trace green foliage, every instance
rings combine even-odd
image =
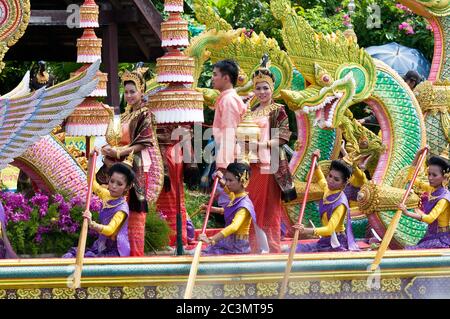
[[[368,0],[356,1],[356,6],[355,13],[352,18],[359,45],[365,47],[376,45],[380,45],[394,41],[400,44],[418,49],[431,61],[433,53],[434,40],[431,30],[427,29],[428,22],[423,18],[414,14],[408,10],[403,10],[397,7],[395,1],[389,0],[379,0],[375,2]],[[369,4],[370,5],[375,3],[380,6],[380,11],[381,23],[380,28],[368,28],[367,21],[370,16]],[[406,34],[405,30],[400,30],[399,25],[403,22],[408,22],[413,28],[415,34]],[[349,1],[345,0],[342,5],[346,6]]]
[[[185,200],[186,210],[189,215],[191,215],[198,210],[199,207],[203,204],[207,204],[210,197],[206,194],[197,191],[193,191],[185,190]],[[215,214],[210,214],[210,217],[208,221],[207,228],[220,228],[224,226],[223,216]],[[196,229],[201,229],[203,226],[205,213],[201,213],[191,218],[193,224]]]
[[[9,222],[7,226],[7,234],[13,248],[18,255],[30,255],[35,256],[41,254],[50,254],[61,255],[68,251],[71,247],[76,246],[79,238],[79,231],[72,232],[64,231],[58,226],[58,221],[61,216],[58,203],[51,203],[48,207],[47,213],[44,217],[39,216],[39,207],[33,207],[29,215],[29,219],[16,222]],[[70,211],[70,215],[73,221],[78,225],[77,230],[79,230],[82,222],[82,215],[83,207],[79,206],[73,206]],[[94,241],[96,236],[88,236],[86,246],[89,247]],[[37,240],[39,232],[39,228],[45,228],[49,230],[41,235],[41,240]],[[98,214],[94,212],[93,219],[97,218]],[[15,209],[16,214],[21,209]]]
[[[155,210],[155,208],[153,208],[148,211],[146,218],[145,235],[145,246],[144,248],[145,252],[152,252],[163,249],[167,247],[169,243],[169,238],[171,230],[166,220],[162,219],[159,215]]]
[[[356,8],[352,18],[354,29],[361,47],[366,47],[374,45],[380,45],[394,41],[406,46],[417,48],[431,61],[433,52],[433,37],[431,31],[426,28],[428,24],[424,18],[415,15],[407,10],[403,10],[396,7],[396,2],[391,0],[361,0],[356,2]],[[209,0],[209,3],[218,14],[236,29],[242,27],[253,30],[258,33],[262,31],[265,35],[276,39],[281,47],[284,47],[281,36],[281,22],[273,18],[270,8],[270,0],[248,0],[244,1],[232,0]],[[346,30],[344,17],[348,12],[347,6],[349,1],[325,0],[292,0],[291,4],[297,14],[305,18],[316,31],[328,33],[338,30]],[[368,28],[367,23],[371,16],[369,5],[376,4],[380,6],[381,28]],[[404,30],[400,30],[399,25],[403,22],[407,22],[414,28],[414,34],[406,34]],[[190,4],[187,13],[194,17]]]

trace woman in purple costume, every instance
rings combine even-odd
[[[200,235],[198,239],[210,245],[202,253],[209,255],[234,254],[241,254],[250,253],[249,234],[250,227],[252,220],[255,226],[256,238],[260,252],[269,252],[266,234],[256,225],[256,217],[253,205],[248,195],[245,191],[245,187],[248,185],[250,174],[250,168],[248,164],[234,162],[228,165],[227,169],[224,176],[226,181],[224,191],[229,195],[229,200],[225,200],[226,196],[219,195],[220,202],[224,204],[223,208],[214,207],[212,211],[218,213],[223,213],[225,220],[225,228],[214,236],[208,237],[204,234]]]
[[[447,160],[438,156],[432,156],[427,160],[428,172],[428,178],[429,184],[415,180],[414,186],[416,186],[424,192],[422,196],[422,207],[414,212],[409,212],[404,205],[400,204],[399,208],[407,216],[424,222],[428,224],[428,228],[424,237],[419,241],[417,245],[406,247],[406,249],[420,249],[443,248],[450,248],[450,231],[449,227],[450,217],[450,193],[446,186],[448,182],[448,178],[450,174],[450,167]],[[417,162],[419,152],[411,165],[415,166]],[[409,172],[413,172],[413,169]]]
[[[92,221],[92,214],[88,211],[83,212],[83,217],[87,218],[89,223],[89,227],[99,233],[99,237],[90,248],[86,249],[85,257],[121,257],[130,256],[130,245],[128,235],[128,222],[129,208],[125,196],[131,187],[135,177],[134,173],[129,166],[122,163],[112,165],[108,173],[109,176],[108,189],[101,187],[98,183],[94,181],[94,191],[103,201],[103,208],[99,215],[100,224]],[[76,257],[77,251],[77,247],[72,247],[62,258],[71,258]]]
[[[309,244],[298,244],[296,251],[301,252],[343,251],[350,250],[358,250],[358,247],[354,239],[351,225],[350,210],[347,198],[343,191],[352,173],[350,167],[344,162],[340,160],[335,160],[331,163],[329,175],[325,178],[318,164],[315,169],[315,172],[319,185],[324,192],[323,198],[319,203],[319,211],[323,227],[317,228],[306,228],[301,224],[297,224],[292,227],[299,229],[301,234],[312,235],[321,237],[318,242]],[[313,152],[320,158],[320,150]]]

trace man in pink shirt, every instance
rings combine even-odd
[[[237,82],[239,70],[236,62],[229,60],[222,60],[213,65],[213,69],[212,84],[213,88],[219,90],[220,94],[214,106],[215,112],[213,127],[213,133],[216,144],[216,167],[221,170],[225,170],[229,163],[233,163],[235,159],[236,133],[236,129],[242,118],[246,110],[247,106],[236,92],[234,88]]]

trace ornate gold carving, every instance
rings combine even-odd
[[[164,109],[168,110],[173,109],[203,109],[203,95],[199,92],[195,91],[179,90],[167,90],[165,91],[161,91],[155,94],[149,98],[149,105],[148,103],[150,109],[157,109],[159,110]]]
[[[18,299],[40,299],[41,292],[39,288],[38,290],[37,288],[35,289],[18,289],[17,292]]]
[[[96,37],[94,29],[88,28],[84,30],[82,37],[77,39],[77,52],[78,56],[84,55],[85,56],[97,56],[101,57],[102,39]]]
[[[341,284],[342,284],[340,280],[322,280],[324,281],[320,281],[320,293],[323,293],[327,295],[330,295],[338,293],[341,291]]]
[[[236,298],[241,297],[245,297],[245,293],[246,289],[245,288],[245,284],[225,284],[224,287],[224,296],[227,297]]]
[[[289,290],[289,294],[291,295],[300,296],[309,294],[310,292],[311,283],[308,281],[296,281],[292,282],[292,281],[288,283]]]
[[[352,288],[351,289],[352,292],[360,293],[364,293],[365,292],[370,291],[370,290],[367,285],[367,281],[365,280],[352,280],[351,283]]]
[[[69,288],[56,288],[52,289],[52,298],[55,299],[75,299],[76,291],[76,290]]]
[[[31,11],[30,10],[30,4],[29,0],[22,0],[18,2],[9,0],[5,1],[8,6],[8,16],[6,20],[0,26],[0,42],[5,42],[8,47],[13,46],[23,35],[28,25],[29,20]]]
[[[257,283],[256,287],[257,291],[257,296],[267,297],[271,297],[279,295],[278,294],[279,283],[277,282],[273,282],[271,283]]]
[[[111,288],[107,287],[88,287],[87,291],[88,295],[88,299],[110,299],[110,292]]]
[[[358,205],[361,211],[366,214],[370,214],[374,212],[392,210],[397,210],[398,202],[399,204],[405,191],[404,189],[397,188],[385,185],[378,185],[372,182],[363,185],[358,194]],[[420,198],[415,194],[410,194],[407,199],[406,206],[409,208],[414,208],[418,207]]]
[[[390,292],[394,292],[401,291],[401,279],[399,278],[394,278],[390,279],[382,279],[381,282],[381,287],[382,291]]]
[[[193,75],[195,70],[195,62],[193,58],[182,55],[180,56],[165,56],[157,59],[156,69],[157,75],[166,74],[174,74],[189,75]]]
[[[204,299],[209,298],[213,298],[213,288],[215,287],[208,285],[195,285],[193,291],[193,298]]]
[[[5,299],[6,297],[6,290],[2,289],[0,289],[0,299]]]
[[[123,299],[145,299],[145,294],[144,296],[145,290],[145,288],[143,287],[123,287]]]
[[[423,113],[430,112],[434,115],[438,112],[444,113],[448,113],[450,106],[450,83],[449,79],[444,81],[436,81],[434,84],[430,81],[425,81],[419,84],[414,90],[414,92],[422,110]]]
[[[162,286],[157,286],[156,291],[156,295],[157,299],[173,299],[180,298],[180,289],[178,285],[160,285]]]
[[[163,42],[168,40],[179,39],[184,39],[189,40],[188,22],[182,19],[180,13],[176,12],[175,13],[171,12],[169,15],[169,19],[161,23],[161,37]]]

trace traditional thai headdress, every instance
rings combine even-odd
[[[127,82],[133,82],[138,90],[142,93],[146,92],[145,91],[145,82],[144,75],[147,71],[148,69],[147,67],[143,67],[143,62],[139,62],[136,66],[135,70],[131,71],[131,72],[127,70],[122,74],[121,79],[123,85]]]
[[[234,173],[233,171],[233,174],[243,186],[245,189],[248,185],[250,180],[250,174],[249,172],[250,166],[248,161],[241,159],[240,158],[240,163],[246,164],[247,168],[241,173]],[[229,207],[233,205],[236,197],[235,193],[228,190],[227,186],[225,186],[226,191],[230,199],[230,201],[228,205],[227,206]]]
[[[255,89],[257,84],[257,83],[266,82],[270,87],[273,93],[275,84],[275,79],[272,73],[269,69],[269,58],[268,53],[264,54],[262,58],[260,67],[255,71],[252,78],[253,86]]]

